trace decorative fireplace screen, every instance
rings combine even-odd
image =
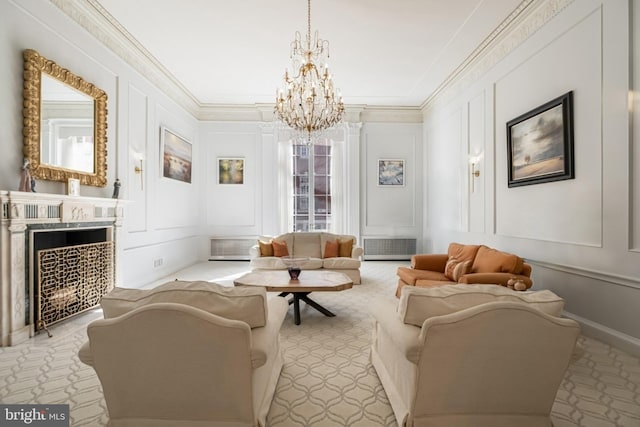
[[[35,330],[42,330],[55,323],[99,305],[100,298],[113,289],[114,253],[114,246],[113,241],[103,242],[39,250],[37,254],[37,284]]]

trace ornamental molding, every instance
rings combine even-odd
[[[430,110],[447,104],[452,99],[480,79],[483,75],[507,56],[544,26],[575,0],[523,0],[518,6],[448,77],[432,94],[422,105],[422,110],[426,113]]]
[[[535,33],[575,0],[523,0],[518,6],[436,89],[419,107],[357,105],[346,106],[345,122],[387,122],[422,123],[425,114],[431,109],[444,104],[468,87]],[[273,104],[203,104],[190,92],[96,0],[48,0],[134,69],[143,75],[160,90],[197,119],[203,121],[273,121]],[[353,112],[360,109],[359,113]]]
[[[97,0],[48,0],[119,57],[150,81],[168,96],[193,115],[197,116],[200,105],[194,96],[144,47],[111,15],[107,12]]]

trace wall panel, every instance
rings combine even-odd
[[[469,195],[469,207],[468,212],[469,224],[468,231],[473,232],[484,232],[485,216],[485,181],[488,171],[485,166],[485,160],[486,114],[486,99],[485,92],[482,91],[468,102],[468,146],[467,155],[469,166],[469,170],[467,174],[467,179]],[[472,175],[472,169],[480,174],[478,177]]]
[[[361,232],[363,236],[399,236],[414,235],[421,227],[421,206],[418,194],[422,187],[421,177],[423,172],[422,163],[421,125],[409,124],[366,124],[363,128],[362,161],[360,166],[364,179],[361,183],[362,193],[361,211],[362,215]],[[378,186],[378,161],[384,159],[404,159],[404,186]]]
[[[431,122],[428,128],[427,144],[429,148],[429,152],[427,156],[428,168],[427,184],[430,204],[428,206],[431,229],[436,225],[442,230],[466,231],[467,227],[463,222],[463,205],[466,209],[467,180],[466,182],[468,166],[466,133],[463,128],[464,111],[462,106],[450,110],[446,110]]]
[[[631,41],[630,45],[631,67],[631,89],[629,94],[631,114],[631,153],[630,157],[632,161],[630,165],[631,169],[631,178],[630,183],[631,187],[630,220],[630,246],[634,252],[640,252],[640,4],[634,1],[630,2],[631,14],[630,24],[631,28]]]
[[[523,62],[499,78],[495,84],[496,172],[496,204],[501,208],[495,212],[497,233],[501,235],[592,246],[602,245],[602,121],[601,14],[599,9],[559,35],[540,50],[531,54],[522,54]],[[508,171],[507,159],[506,122],[569,91],[573,91],[574,109],[575,179],[520,187],[508,188],[507,183]]]
[[[125,159],[126,169],[121,173],[125,178],[126,188],[121,190],[127,199],[135,203],[135,209],[130,209],[127,221],[127,228],[129,232],[141,232],[147,229],[147,193],[144,189],[146,183],[148,191],[149,183],[148,175],[149,171],[148,160],[146,156],[148,149],[147,127],[148,119],[147,107],[148,97],[140,90],[130,83],[126,97],[127,101],[127,137],[128,147],[123,145],[122,149],[125,153]],[[136,173],[135,167],[141,168],[142,172]]]

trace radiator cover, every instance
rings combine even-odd
[[[257,238],[235,237],[217,237],[210,239],[210,253],[209,260],[249,260],[249,250],[252,246],[257,244]]]
[[[417,244],[417,239],[413,238],[363,238],[363,247],[364,251],[363,258],[365,260],[409,260],[412,255],[416,254]]]

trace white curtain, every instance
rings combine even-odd
[[[332,139],[331,142],[332,147],[331,170],[331,213],[332,213],[330,229],[327,231],[338,234],[345,234],[347,222],[345,207],[346,188],[345,169],[345,149],[346,145],[344,141],[336,141]]]
[[[278,197],[279,203],[280,232],[283,233],[293,231],[293,172],[292,167],[293,147],[292,140],[278,142],[278,190],[276,196]]]

